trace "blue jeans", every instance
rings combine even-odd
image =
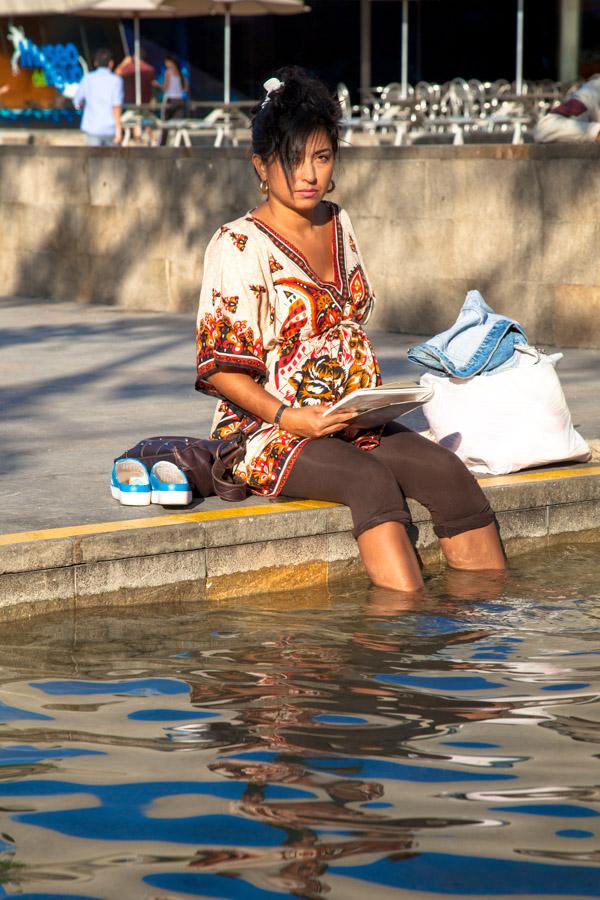
[[[86,133],[86,139],[88,146],[104,147],[109,146],[114,146],[114,135],[92,135]]]
[[[497,314],[488,306],[478,291],[470,290],[456,321],[449,329],[410,349],[408,353],[408,359],[435,373],[465,379],[479,374],[493,371],[502,366],[509,368],[516,364],[515,345],[527,344],[527,337],[521,325],[513,319]]]

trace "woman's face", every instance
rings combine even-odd
[[[276,158],[265,164],[258,155],[252,158],[260,179],[269,183],[269,197],[278,201],[284,205],[305,213],[316,207],[326,193],[331,183],[334,166],[334,154],[330,138],[324,130],[318,130],[308,137],[304,150],[304,155],[292,173],[288,184],[281,162]]]

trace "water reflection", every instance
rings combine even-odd
[[[329,896],[335,898],[414,896],[414,892],[459,896],[600,896],[598,757],[600,753],[600,679],[598,675],[598,546],[544,552],[519,562],[508,575],[493,578],[449,572],[432,579],[420,601],[354,585],[316,600],[314,596],[249,597],[245,603],[78,613],[4,626],[0,683],[0,896],[121,898],[125,896],[260,898]]]

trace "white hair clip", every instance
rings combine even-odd
[[[267,95],[261,105],[261,109],[269,102],[271,93],[283,87],[284,83],[275,77],[270,77],[263,85]]]

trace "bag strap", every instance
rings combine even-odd
[[[233,468],[244,456],[245,452],[246,438],[243,433],[239,432],[230,440],[225,441],[216,448],[215,459],[212,468],[212,475],[215,491],[220,498],[232,502],[239,502],[247,497],[247,488],[245,482],[233,475]]]

